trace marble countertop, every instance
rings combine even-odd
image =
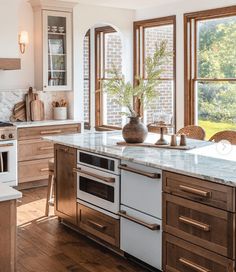
[[[0,202],[12,200],[21,198],[22,197],[22,193],[18,191],[6,184],[2,183],[0,183]]]
[[[48,120],[38,121],[20,122],[13,122],[14,125],[18,128],[36,127],[43,126],[63,125],[67,125],[81,123],[83,122],[76,120],[68,119],[66,120]]]
[[[123,140],[120,132],[87,132],[87,133],[45,137],[44,138],[55,143],[65,145],[86,151],[90,151],[95,153],[138,163],[144,165],[158,168],[165,170],[187,175],[212,181],[214,182],[221,183],[236,187],[236,146],[230,146],[226,147],[221,144],[217,144],[209,142],[188,139],[187,144],[195,148],[187,151],[179,150],[174,150],[162,148],[146,148],[148,147],[118,146],[116,143]],[[150,133],[147,138],[146,142],[151,143],[155,143],[159,137],[159,135]]]

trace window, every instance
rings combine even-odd
[[[89,129],[90,127],[90,31],[88,31],[84,39],[83,63],[84,67],[84,124],[86,129]]]
[[[185,105],[186,109],[185,118],[185,124],[197,124],[201,126],[206,130],[207,138],[208,138],[220,130],[236,129],[236,36],[236,6],[230,8],[226,8],[206,11],[185,15],[185,42],[186,46],[185,51]]]
[[[111,79],[108,71],[115,67],[119,70],[120,74],[122,73],[122,45],[120,35],[112,27],[109,26],[105,27],[95,28],[95,48],[96,56],[95,54],[96,74],[96,88],[95,101],[96,119],[95,117],[96,128],[106,127],[113,128],[121,128],[122,124],[122,116],[121,114],[122,110],[120,106],[116,104],[114,100],[102,87],[102,82]]]
[[[150,20],[135,22],[134,25],[134,39],[135,43],[134,48],[134,79],[138,76],[145,79],[146,75],[144,62],[147,56],[152,56],[157,45],[158,47],[162,41],[166,41],[168,51],[173,53],[162,67],[163,71],[160,78],[155,79],[159,81],[159,84],[156,89],[157,93],[156,99],[149,106],[143,113],[144,121],[147,125],[156,121],[156,115],[159,113],[166,113],[172,115],[173,123],[175,125],[175,69],[176,64],[175,55],[175,16],[170,16],[172,17],[168,17]]]

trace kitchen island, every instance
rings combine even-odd
[[[231,146],[225,152],[225,147],[218,144],[194,140],[187,140],[188,145],[193,148],[186,151],[161,148],[154,148],[121,146],[116,143],[122,141],[121,132],[99,132],[47,137],[46,139],[55,143],[56,213],[63,222],[95,240],[129,257],[133,257],[157,269],[165,271],[196,271],[233,272],[235,264],[235,222],[236,205],[235,201],[236,181],[236,146]],[[146,141],[150,143],[156,142],[158,135],[150,134]]]
[[[16,200],[22,197],[22,193],[3,183],[0,183],[0,229],[1,233],[0,242],[0,271],[7,271],[12,272],[16,271]]]

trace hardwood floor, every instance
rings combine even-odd
[[[115,254],[83,236],[67,228],[58,222],[57,217],[53,216],[53,208],[50,209],[50,217],[44,217],[46,193],[46,187],[33,189],[23,191],[23,198],[17,209],[18,223],[17,258],[17,272],[101,272],[146,272],[147,270]]]

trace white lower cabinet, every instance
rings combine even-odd
[[[120,241],[121,249],[125,252],[156,268],[161,270],[162,264],[162,221],[158,219],[122,205],[121,206],[121,210],[120,231],[121,239]]]
[[[144,166],[129,162],[122,161],[121,168],[121,204],[135,209],[147,214],[162,219],[162,171],[158,169]]]

